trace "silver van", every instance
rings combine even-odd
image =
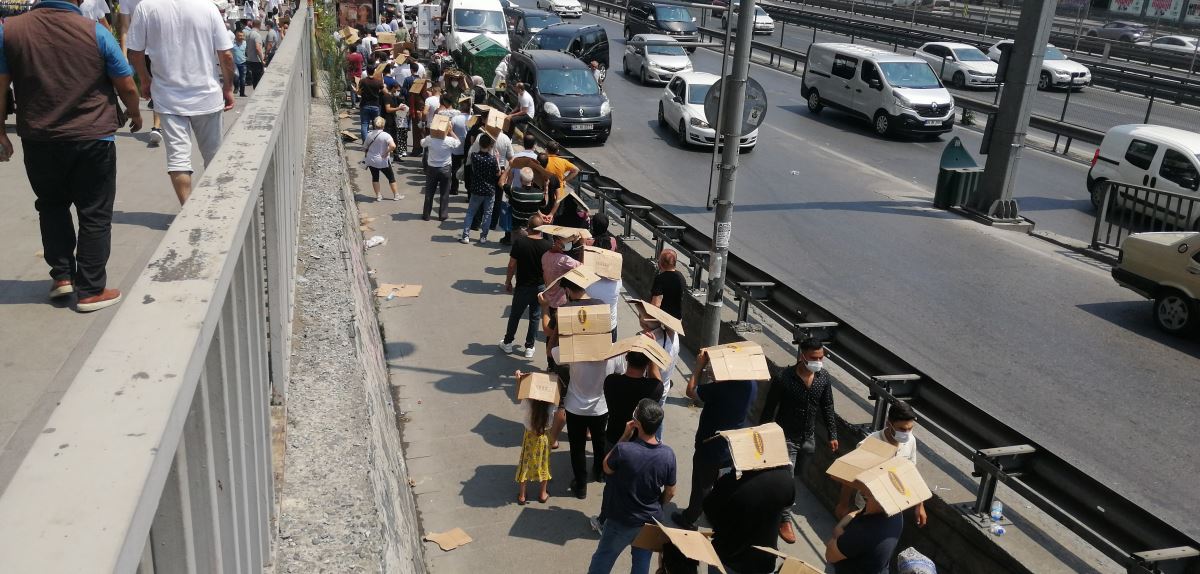
[[[933,138],[954,128],[954,99],[927,62],[916,57],[858,45],[838,43],[817,43],[810,46],[800,91],[812,113],[817,113],[827,105],[870,120],[876,134],[883,136],[894,134],[922,134]]]

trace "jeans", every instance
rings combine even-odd
[[[235,92],[242,96],[245,96],[245,88],[247,77],[247,68],[245,63],[235,64],[235,80],[234,84]]]
[[[380,114],[380,108],[376,105],[365,105],[360,108],[360,128],[361,140],[365,146],[368,132],[373,128],[373,122]]]
[[[471,223],[477,211],[482,210],[484,219],[491,218],[493,199],[493,195],[470,195],[467,211],[465,216],[462,236],[468,239],[470,235]],[[480,237],[480,241],[485,241],[487,237],[489,229],[485,227],[481,230]]]
[[[704,449],[697,448],[693,456],[693,470],[688,507],[682,513],[685,519],[691,523],[695,523],[703,513],[703,501],[711,491],[718,477],[721,465],[713,461],[704,453]]]
[[[802,471],[805,462],[811,454],[815,453],[815,439],[810,438],[802,443],[794,441],[790,438],[786,438],[786,442],[788,454],[794,476],[799,475]],[[790,505],[782,511],[781,522],[790,521],[792,516]]]
[[[575,414],[568,411],[566,415],[571,463],[575,481],[580,485],[586,485],[588,481],[586,462],[586,453],[587,435],[590,430],[593,452],[593,473],[598,474],[602,473],[601,467],[603,458],[605,454],[605,434],[608,415],[588,416]]]
[[[112,216],[116,190],[116,158],[115,143],[111,141],[39,141],[24,139],[22,143],[27,177],[36,196],[34,204],[38,213],[45,262],[50,265],[50,276],[54,281],[72,279],[79,298],[99,295],[106,287],[106,265],[110,256]],[[73,205],[80,223],[77,235],[71,212]]]
[[[423,210],[423,218],[429,219],[432,210],[434,195],[436,192],[439,197],[439,219],[447,219],[448,196],[450,187],[451,171],[451,166],[447,165],[442,167],[428,166],[426,170],[425,196]]]
[[[543,285],[516,285],[513,290],[511,306],[506,332],[503,340],[505,344],[513,343],[519,322],[528,308],[529,322],[525,344],[525,348],[531,348],[535,343],[537,330],[540,325],[541,308],[537,301],[537,296],[543,289]]]
[[[610,573],[617,559],[626,547],[630,547],[642,529],[642,525],[630,526],[623,524],[616,520],[607,520],[604,525],[603,532],[590,563],[588,574],[606,574]],[[632,559],[631,574],[648,574],[651,566],[652,552],[648,550],[632,547],[631,552]]]

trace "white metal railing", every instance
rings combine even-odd
[[[216,156],[59,404],[0,498],[0,571],[17,573],[150,572],[261,572],[270,561],[274,513],[269,408],[273,394],[280,399],[286,393],[298,228],[311,82],[312,17],[303,1],[269,69]]]

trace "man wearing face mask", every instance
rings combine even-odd
[[[913,433],[916,422],[916,414],[908,404],[901,402],[890,404],[888,411],[884,428],[867,436],[889,443],[898,448],[897,456],[905,457],[915,465],[917,461],[917,441]],[[849,513],[851,502],[854,497],[855,491],[851,486],[843,484],[838,503],[835,508],[835,515],[840,519]],[[914,511],[917,526],[923,528],[928,521],[923,502],[916,506]],[[856,506],[863,507],[861,498]]]
[[[789,455],[795,475],[800,472],[807,457],[815,451],[816,427],[816,411],[820,409],[829,437],[829,446],[832,452],[838,452],[836,417],[830,378],[824,367],[825,350],[821,342],[812,338],[801,341],[797,364],[780,371],[772,378],[759,424],[775,421],[784,431]],[[795,543],[796,537],[791,522],[791,508],[783,510],[779,528],[780,538],[789,544]]]

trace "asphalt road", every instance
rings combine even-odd
[[[1200,351],[1195,341],[1181,341],[1157,334],[1150,321],[1148,303],[1113,284],[1106,268],[1024,236],[985,227],[928,207],[936,159],[945,142],[884,141],[871,135],[867,125],[833,112],[809,115],[798,95],[797,77],[755,65],[751,73],[766,88],[771,103],[756,151],[741,158],[732,248],[743,257],[790,284],[949,387],[1188,532],[1200,536],[1200,497],[1179,495],[1200,486],[1200,460],[1176,454],[1193,450],[1191,439],[1200,429],[1195,414]],[[613,68],[605,85],[614,109],[614,134],[605,146],[571,148],[595,167],[703,229],[712,225],[712,216],[704,208],[710,155],[701,150],[681,149],[656,126],[656,101],[663,88],[641,86],[620,74],[621,28],[616,23],[586,15],[582,22],[605,24],[612,43]],[[1082,166],[1043,154],[1029,152],[1022,164],[1019,199],[1034,219],[1073,225],[1083,222]],[[702,49],[693,56],[699,71],[719,72],[719,57]],[[977,135],[959,130],[970,148],[977,145]]]

